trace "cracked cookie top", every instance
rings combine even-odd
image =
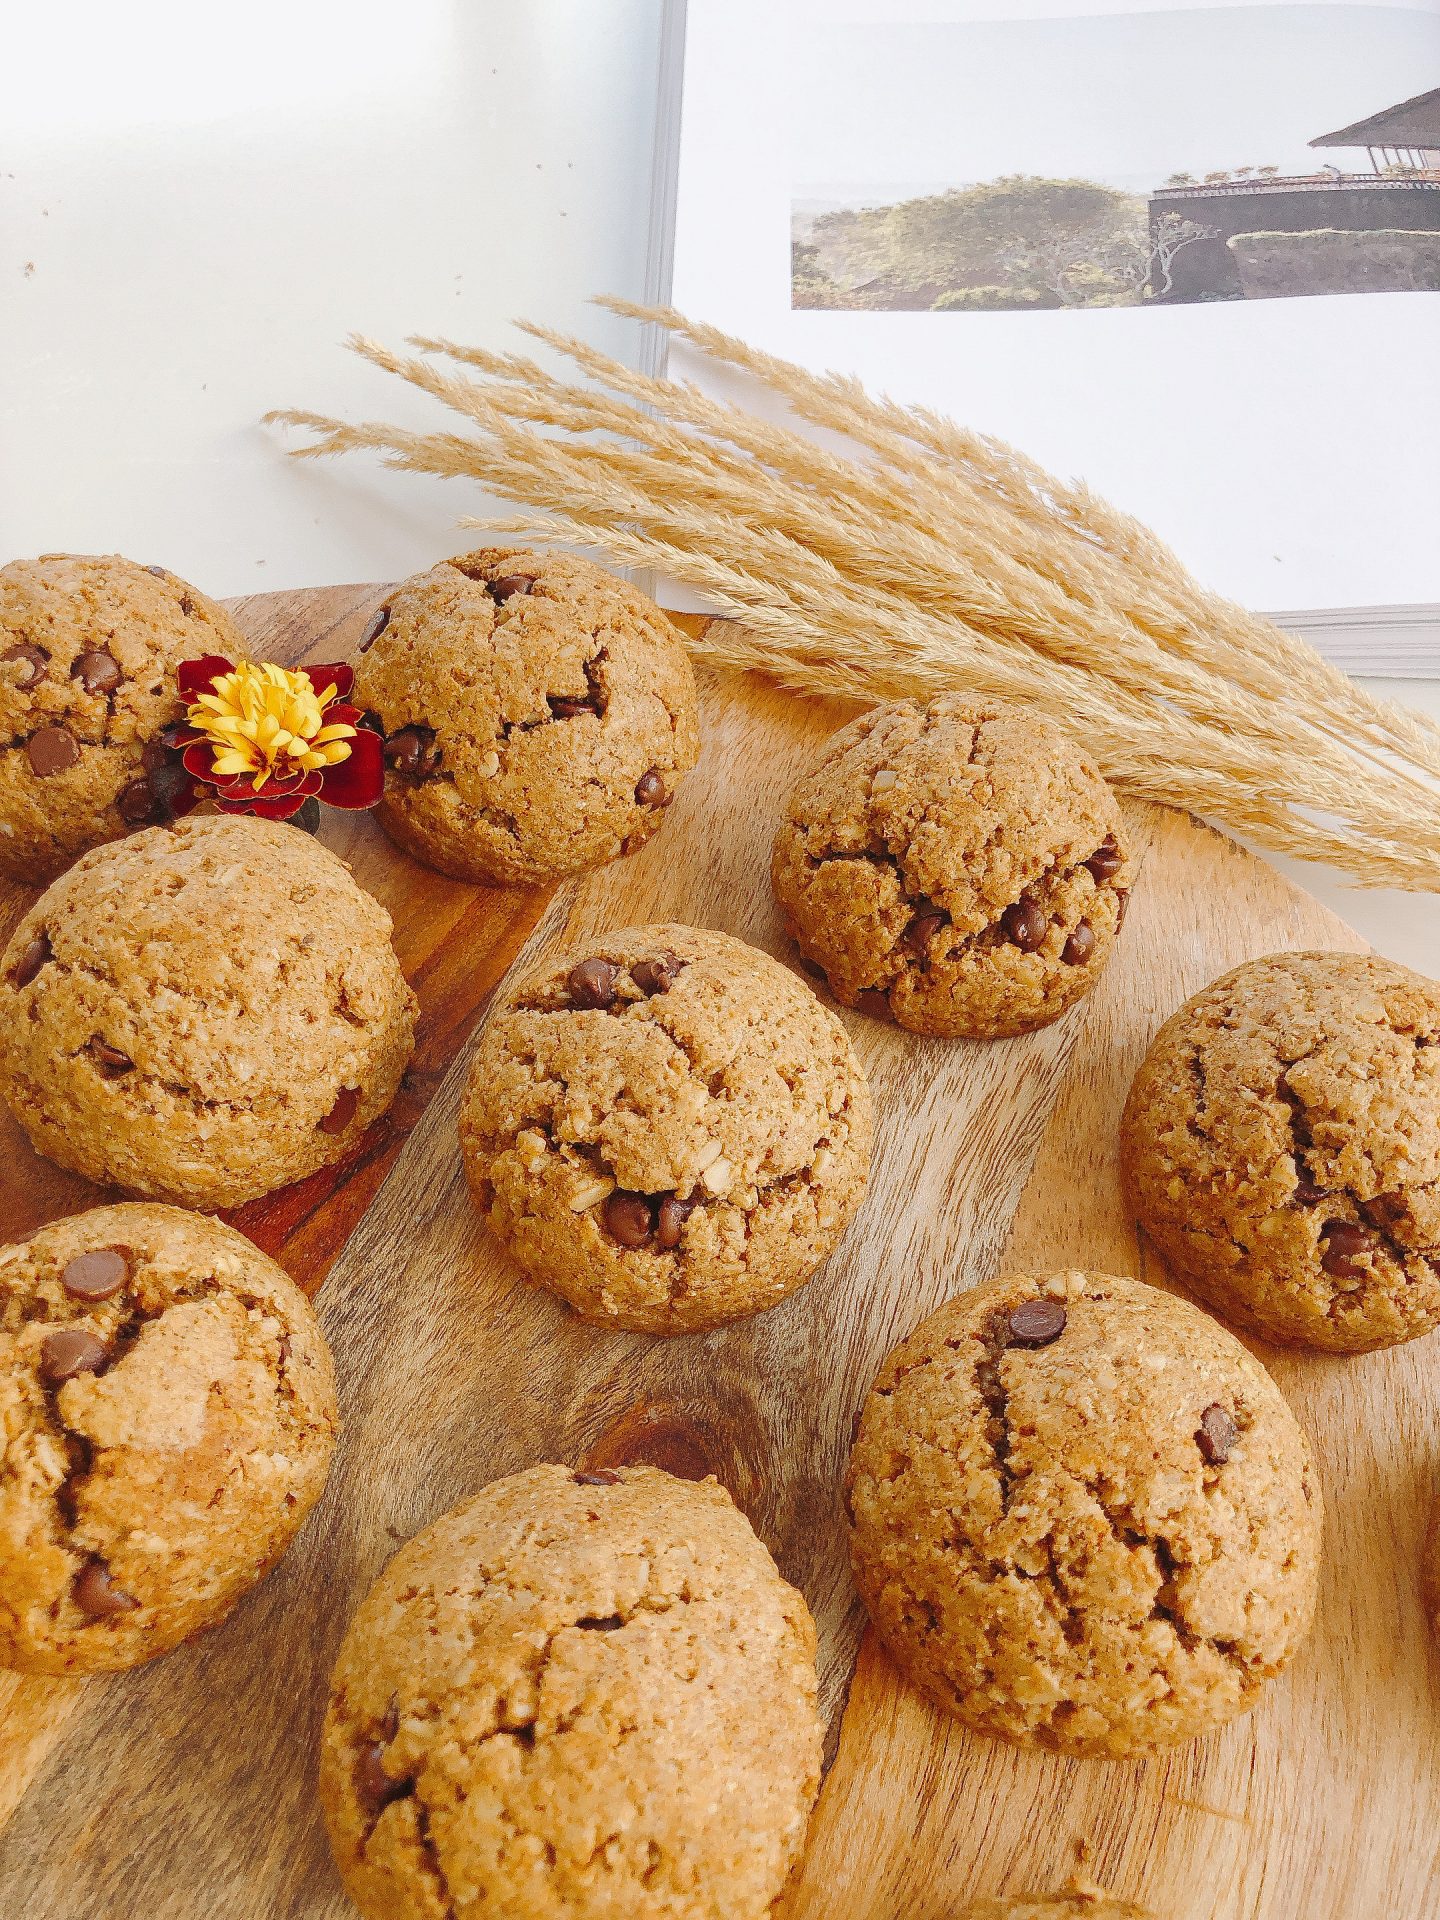
[[[401,584],[383,608],[362,645],[354,695],[385,737],[386,786],[378,817],[391,836],[417,858],[455,877],[482,882],[537,883],[608,861],[648,840],[699,753],[694,676],[679,634],[654,603],[626,582],[585,560],[522,549],[491,548],[457,557]]]
[[[802,954],[826,974],[837,999],[916,1031],[955,1037],[993,1038],[1027,1031],[1053,1020],[1094,985],[1120,927],[1132,877],[1118,802],[1092,762],[1039,713],[946,694],[924,706],[904,701],[870,710],[837,732],[788,800],[772,853],[773,888]]]
[[[1339,1351],[1364,1351],[1417,1337],[1440,1325],[1440,986],[1396,964],[1373,956],[1326,952],[1271,955],[1242,964],[1193,997],[1162,1027],[1134,1078],[1120,1132],[1127,1187],[1140,1223],[1173,1271],[1220,1312],[1244,1327],[1277,1341]]]
[[[490,1226],[523,1268],[588,1318],[666,1334],[694,1330],[769,1307],[807,1279],[831,1250],[861,1201],[868,1173],[871,1121],[868,1087],[843,1028],[800,979],[765,953],[724,934],[674,924],[612,931],[538,967],[508,987],[490,1015],[472,1064],[460,1122],[467,1174]]]
[[[80,853],[157,819],[160,802],[145,751],[166,726],[184,717],[175,676],[181,660],[216,653],[236,659],[244,648],[227,612],[165,568],[142,566],[119,556],[48,555],[0,566],[0,870],[32,882],[49,880]]]
[[[507,1920],[709,1920],[721,1909],[733,1920],[767,1917],[797,1862],[819,1781],[821,1726],[816,1707],[815,1634],[811,1616],[722,1488],[639,1467],[580,1472],[544,1464],[496,1482],[416,1536],[394,1556],[358,1610],[339,1652],[322,1739],[320,1794],[340,1873],[362,1913],[380,1920],[505,1915]]]
[[[411,1049],[415,1005],[390,944],[390,918],[333,854],[288,824],[218,814],[189,817],[173,829],[155,828],[89,853],[48,889],[20,923],[0,962],[0,1091],[40,1152],[98,1182],[187,1205],[233,1205],[304,1176],[349,1151],[393,1096]]]
[[[105,1206],[57,1222],[0,1252],[0,1665],[37,1673],[85,1673],[131,1666],[168,1650],[224,1614],[279,1558],[323,1488],[338,1423],[330,1356],[309,1301],[274,1262],[221,1222],[154,1203]]]
[[[862,1412],[846,1485],[856,1583],[879,1634],[904,1671],[940,1705],[985,1733],[1072,1753],[1118,1755],[1195,1736],[1245,1711],[1306,1637],[1315,1604],[1322,1508],[1305,1438],[1271,1377],[1236,1339],[1187,1302],[1133,1280],[1074,1272],[1045,1277],[1005,1276],[946,1303],[888,1356]]]

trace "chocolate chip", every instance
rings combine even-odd
[[[1368,1200],[1359,1202],[1360,1210],[1370,1224],[1384,1234],[1393,1234],[1401,1225],[1408,1211],[1408,1201],[1405,1192],[1396,1190],[1378,1193]]]
[[[656,1222],[651,1200],[644,1194],[615,1189],[607,1198],[602,1209],[605,1228],[612,1238],[623,1247],[633,1250],[643,1248],[650,1240]]]
[[[1062,951],[1062,961],[1068,965],[1084,965],[1093,953],[1095,945],[1095,935],[1089,923],[1081,920],[1070,934]]]
[[[22,989],[31,983],[52,956],[52,947],[47,933],[43,930],[26,945],[12,973],[13,984],[18,989]]]
[[[1051,1345],[1063,1332],[1067,1322],[1066,1310],[1058,1301],[1036,1298],[1022,1303],[1011,1311],[1007,1319],[1008,1342],[1013,1346],[1036,1349]]]
[[[671,797],[667,792],[663,778],[655,768],[642,775],[635,789],[635,799],[638,804],[650,808],[662,808],[668,805]]]
[[[349,1087],[341,1087],[331,1109],[319,1123],[320,1130],[332,1135],[337,1135],[343,1132],[352,1121],[360,1100],[360,1089]]]
[[[19,643],[0,656],[0,663],[23,663],[28,670],[15,682],[20,690],[27,690],[43,678],[51,656],[46,650],[32,643]]]
[[[633,982],[646,996],[667,993],[685,964],[676,954],[668,950],[656,959],[643,959],[632,964],[630,971]]]
[[[515,575],[506,575],[498,578],[488,584],[487,591],[498,606],[513,597],[527,595],[531,592],[533,581],[525,576]]]
[[[128,783],[117,796],[116,807],[123,821],[134,828],[152,824],[160,815],[160,810],[148,778],[138,778]]]
[[[384,1743],[388,1744],[394,1740],[398,1732],[399,1724],[399,1712],[397,1700],[392,1697],[381,1725],[381,1736]]]
[[[903,944],[912,955],[918,958],[924,956],[931,940],[944,927],[949,924],[949,913],[924,898],[916,903],[916,911],[903,934]]]
[[[176,722],[161,730],[159,734],[145,743],[142,753],[142,767],[148,775],[170,763],[183,749],[190,731],[186,722]]]
[[[374,733],[381,737],[382,741],[385,737],[385,729],[379,714],[371,710],[364,710],[356,723],[358,727]]]
[[[148,782],[159,818],[170,818],[178,801],[192,790],[193,778],[181,764],[171,763],[157,768],[148,775]]]
[[[579,1630],[610,1632],[620,1629],[625,1623],[621,1614],[615,1613],[604,1617],[590,1616],[579,1618],[575,1624]]]
[[[1117,935],[1125,922],[1130,894],[1130,890],[1118,888],[1114,890],[1117,906],[1116,931]]]
[[[77,1607],[92,1619],[111,1617],[134,1610],[139,1602],[116,1584],[105,1561],[98,1556],[91,1559],[76,1577],[72,1587],[72,1596]]]
[[[1358,1224],[1342,1221],[1329,1221],[1322,1227],[1321,1234],[1325,1244],[1321,1259],[1322,1268],[1333,1276],[1341,1278],[1360,1278],[1366,1270],[1360,1263],[1363,1256],[1375,1250],[1371,1235]]]
[[[609,1009],[613,1004],[619,967],[603,958],[593,957],[576,965],[567,975],[567,987],[572,1001],[577,1007],[595,1010]]]
[[[1224,1464],[1228,1459],[1237,1437],[1236,1425],[1229,1412],[1217,1403],[1208,1406],[1202,1413],[1195,1439],[1203,1458],[1211,1465]]]
[[[119,664],[109,652],[102,650],[84,652],[76,658],[70,670],[72,678],[78,679],[86,693],[103,696],[113,692],[121,683],[124,676]]]
[[[592,698],[579,698],[552,696],[546,701],[552,718],[559,719],[569,719],[588,713],[598,713],[598,706]]]
[[[84,1328],[62,1327],[47,1335],[40,1349],[39,1370],[41,1378],[49,1385],[57,1386],[82,1374],[102,1372],[109,1358],[108,1349],[96,1335]]]
[[[1024,898],[1007,908],[1002,917],[1001,926],[1009,942],[1024,952],[1035,952],[1044,944],[1049,928],[1048,918],[1035,900]]]
[[[357,1797],[365,1811],[373,1818],[378,1816],[388,1804],[410,1794],[413,1789],[413,1779],[392,1777],[383,1766],[384,1746],[376,1741],[362,1748],[357,1756],[354,1779]]]
[[[596,1486],[618,1484],[620,1477],[617,1471],[602,1468],[592,1471],[576,1471],[573,1477],[577,1484]]]
[[[656,1246],[662,1250],[673,1250],[679,1243],[685,1223],[697,1204],[694,1198],[681,1198],[678,1193],[666,1196],[660,1203],[656,1223]]]
[[[134,1060],[121,1050],[104,1041],[98,1035],[93,1037],[86,1047],[86,1051],[95,1063],[102,1076],[107,1079],[117,1079],[134,1070]]]
[[[79,762],[81,752],[75,739],[64,727],[50,726],[39,730],[30,737],[27,747],[27,756],[31,770],[37,778],[49,777],[67,770]]]
[[[1325,1197],[1324,1190],[1312,1180],[1302,1162],[1295,1160],[1295,1184],[1293,1197],[1298,1206],[1311,1207],[1317,1204]]]
[[[163,567],[156,565],[149,565],[144,569],[151,575],[163,580],[169,578],[168,570]]]
[[[60,1279],[64,1290],[73,1297],[89,1301],[102,1301],[110,1298],[125,1285],[129,1277],[129,1263],[124,1251],[118,1248],[104,1248],[89,1251],[73,1258],[61,1272]]]
[[[865,989],[856,996],[856,1009],[874,1018],[888,1020],[893,1016],[887,992],[880,989]]]
[[[438,762],[434,729],[419,725],[410,725],[401,728],[387,738],[384,745],[384,757],[395,772],[405,778],[420,780],[433,771]]]
[[[391,610],[387,605],[379,609],[371,620],[359,644],[359,650],[362,654],[368,650],[389,625],[391,617]]]
[[[1124,856],[1113,834],[1107,836],[1095,852],[1084,864],[1098,884],[1112,879],[1124,864]]]

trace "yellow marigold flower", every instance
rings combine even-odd
[[[328,684],[319,694],[305,670],[289,670],[275,664],[242,661],[212,680],[210,690],[196,694],[188,704],[187,720],[212,749],[214,774],[230,779],[248,776],[257,792],[272,779],[289,782],[296,776],[339,764],[349,757],[357,729],[346,723],[326,723],[326,710],[338,699],[338,687]]]

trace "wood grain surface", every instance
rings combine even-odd
[[[520,1280],[479,1227],[460,1173],[454,1124],[472,1024],[509,961],[620,923],[673,918],[727,929],[789,959],[765,878],[769,841],[782,793],[846,710],[780,695],[752,680],[704,683],[705,752],[656,840],[634,857],[545,896],[466,888],[414,867],[363,822],[328,820],[325,835],[397,916],[397,948],[422,1001],[420,1050],[395,1115],[343,1170],[238,1215],[320,1298],[339,1373],[345,1428],[326,1498],[277,1572],[216,1630],[147,1669],[97,1682],[0,1680],[0,1917],[9,1920],[337,1920],[347,1913],[313,1804],[314,1749],[328,1669],[350,1611],[395,1545],[488,1479],[543,1457],[595,1464],[637,1460],[722,1477],[816,1612],[832,1761],[790,1915],[802,1920],[943,1920],[972,1894],[1058,1886],[1085,1845],[1096,1875],[1164,1920],[1428,1920],[1440,1913],[1440,1695],[1417,1584],[1440,1401],[1430,1343],[1351,1360],[1265,1354],[1315,1441],[1330,1513],[1324,1593],[1311,1647],[1247,1720],[1167,1756],[1127,1762],[1068,1761],[969,1736],[906,1689],[862,1628],[845,1564],[838,1486],[854,1413],[885,1349],[937,1302],[1003,1268],[1090,1264],[1158,1280],[1122,1211],[1115,1162],[1115,1129],[1128,1078],[1155,1027],[1187,994],[1244,956],[1281,948],[1360,945],[1350,930],[1251,856],[1186,817],[1150,809],[1132,816],[1145,861],[1119,951],[1091,999],[1045,1033],[988,1046],[918,1040],[859,1016],[845,1016],[875,1092],[878,1139],[870,1195],[838,1253],[808,1287],[757,1321],[671,1342],[586,1328]],[[350,589],[240,601],[234,610],[259,650],[287,659],[343,656],[383,590]],[[14,1129],[0,1134],[0,1216],[9,1235],[95,1198],[94,1191],[36,1162]]]

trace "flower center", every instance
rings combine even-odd
[[[212,681],[210,690],[195,696],[188,706],[188,721],[214,751],[214,773],[227,777],[250,776],[257,792],[273,777],[283,780],[342,762],[350,756],[348,741],[356,736],[356,728],[344,723],[326,724],[325,711],[337,697],[333,685],[318,694],[305,670],[288,670],[272,663],[241,662]]]

